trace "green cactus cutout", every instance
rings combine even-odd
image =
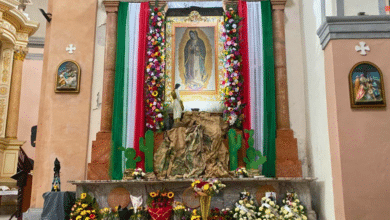
[[[135,149],[131,148],[124,149],[126,148],[123,147],[119,147],[119,150],[124,151],[126,160],[126,169],[135,169],[136,167],[136,163],[141,161],[141,157],[136,157],[136,153]]]
[[[153,165],[153,161],[154,139],[154,135],[153,131],[149,130],[145,133],[145,140],[142,136],[139,141],[139,147],[140,151],[144,152],[145,156],[145,160],[144,158],[145,164],[145,172],[148,173],[152,173],[154,169]]]
[[[263,164],[267,161],[266,157],[262,155],[260,151],[256,151],[253,146],[254,144],[254,140],[253,136],[254,134],[254,130],[244,130],[246,131],[244,132],[249,134],[248,143],[249,148],[247,149],[246,154],[247,157],[243,159],[246,164],[246,168],[247,170],[254,169],[258,169],[259,165]],[[258,158],[256,161],[256,156],[258,156]]]
[[[228,132],[229,148],[229,154],[230,166],[230,170],[236,170],[238,167],[238,151],[241,147],[242,143],[242,135],[240,134],[237,135],[236,131],[234,129],[230,129]]]

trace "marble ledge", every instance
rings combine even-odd
[[[73,185],[81,185],[104,184],[116,184],[120,183],[125,184],[151,184],[174,183],[186,183],[186,182],[190,183],[196,179],[177,179],[173,180],[167,179],[165,180],[72,180],[67,182]],[[276,182],[305,183],[313,182],[317,180],[317,178],[306,177],[294,178],[284,177],[286,178],[266,178],[245,178],[241,179],[235,178],[219,178],[220,181],[224,183],[241,182],[245,183],[246,182],[250,183],[259,182]]]

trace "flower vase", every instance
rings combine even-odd
[[[239,175],[238,176],[239,180],[240,179],[244,178],[244,176],[245,175],[241,174]]]
[[[205,195],[207,196],[200,196],[200,204],[202,220],[207,220],[210,213],[211,196],[209,195]]]
[[[171,218],[172,212],[172,208],[170,205],[169,207],[153,208],[148,208],[148,211],[150,215],[151,219],[156,220],[170,220]]]

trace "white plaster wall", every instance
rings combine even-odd
[[[336,16],[337,14],[337,6],[336,1],[338,0],[324,0],[325,2],[325,8],[326,16]],[[309,4],[313,6],[313,7],[317,7],[321,6],[321,0],[313,0],[313,1],[309,3],[314,3],[313,4]]]
[[[308,176],[307,151],[306,137],[305,98],[304,72],[303,59],[303,46],[301,42],[302,36],[302,32],[300,16],[301,12],[300,6],[302,2],[299,0],[291,0],[287,2],[285,12],[286,50],[288,82],[289,104],[290,119],[291,127],[294,132],[295,137],[298,141],[298,150],[299,158],[302,163],[303,176]]]
[[[309,172],[310,176],[318,178],[316,182],[311,185],[312,194],[313,208],[317,213],[318,219],[323,220],[335,219],[334,202],[330,151],[328,127],[325,82],[324,53],[322,49],[316,32],[321,23],[321,10],[318,6],[321,0],[302,0],[301,12],[301,28],[303,29],[301,43],[304,47],[303,49],[304,81],[306,108],[306,132],[308,155]]]
[[[360,12],[365,12],[367,16],[368,15],[379,15],[379,11],[378,0],[344,0],[345,16],[355,16]],[[383,1],[385,0],[381,0]]]
[[[87,160],[90,164],[91,160],[92,141],[96,140],[96,133],[100,131],[101,113],[101,105],[97,104],[102,102],[103,75],[104,71],[104,63],[105,41],[106,15],[105,8],[103,4],[103,0],[98,0],[97,22],[95,44],[95,51],[94,66],[93,77],[91,105],[90,125],[88,145],[88,158]]]

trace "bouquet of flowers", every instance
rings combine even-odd
[[[139,220],[146,219],[144,220],[150,219],[150,216],[148,210],[144,207],[140,206],[136,209],[138,210],[134,210],[133,208],[130,208],[130,211],[132,211],[132,215],[130,217],[131,220]]]
[[[219,193],[222,189],[226,187],[226,185],[221,183],[222,182],[217,179],[215,179],[206,181],[200,180],[195,180],[191,185],[194,190],[198,195],[203,196],[212,196]]]
[[[239,167],[235,172],[236,175],[238,176],[247,177],[249,176],[247,171],[245,167]]]
[[[250,196],[248,192],[243,192],[248,196],[243,197],[242,194],[244,193],[241,193],[240,198],[235,204],[235,207],[233,211],[233,218],[236,219],[256,219],[256,208],[254,204],[253,198]]]
[[[301,204],[297,194],[294,192],[288,192],[285,199],[283,201],[283,205],[285,205],[281,207],[279,211],[280,217],[279,219],[284,220],[307,220],[306,212],[306,208]]]
[[[145,174],[142,169],[143,168],[136,168],[132,174],[132,177],[135,179],[142,179],[145,175]]]
[[[194,209],[191,216],[191,220],[201,220],[201,216],[199,215],[197,210],[195,209]]]
[[[232,220],[233,218],[234,212],[228,208],[224,209],[222,209],[221,214],[224,220]]]
[[[212,210],[211,208],[210,217],[209,216],[208,220],[224,220],[224,216],[223,218],[222,214],[218,208],[213,208]]]
[[[190,209],[185,207],[183,204],[179,202],[175,202],[175,207],[173,208],[174,214],[176,218],[174,219],[181,220],[189,220],[191,217],[191,213],[192,213]]]
[[[72,220],[90,220],[99,219],[101,218],[98,205],[96,202],[96,200],[86,193],[82,193],[81,196],[76,202],[71,209],[70,218]]]
[[[264,219],[277,220],[279,216],[278,213],[279,206],[271,199],[266,197],[263,197],[261,201],[262,203],[260,207],[258,208],[257,217],[258,218]]]
[[[106,207],[106,208],[101,209],[100,212],[100,213],[102,217],[102,219],[107,220],[115,220],[119,217],[118,210],[116,209],[111,209]]]
[[[152,219],[155,220],[161,220],[170,219],[172,212],[172,207],[174,199],[174,193],[172,192],[167,192],[163,189],[160,193],[159,189],[158,191],[149,193],[149,194],[147,202],[148,206],[148,210]]]

